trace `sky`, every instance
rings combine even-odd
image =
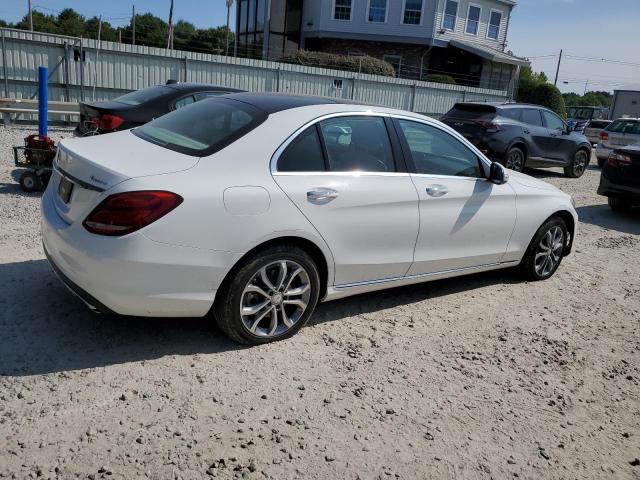
[[[512,14],[508,35],[508,49],[517,55],[531,58],[533,71],[544,71],[553,83],[560,49],[564,50],[558,84],[563,92],[573,91],[582,94],[587,86],[587,90],[612,90],[623,85],[640,84],[640,0],[519,0]],[[142,13],[149,11],[163,18],[168,18],[170,0],[77,0],[32,0],[35,10],[55,14],[68,6],[88,17],[101,15],[116,27],[129,23],[132,4],[136,4],[136,11]],[[174,0],[174,18],[186,20],[201,28],[224,25],[226,21],[226,9],[225,0]],[[0,0],[0,18],[13,22],[20,20],[27,11],[27,0]],[[608,63],[596,60],[582,60],[571,57],[612,60],[620,63]],[[231,25],[234,25],[234,7],[231,11]],[[625,65],[621,63],[631,63],[636,65]]]

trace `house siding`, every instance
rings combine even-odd
[[[471,43],[475,43],[491,47],[497,50],[503,50],[506,43],[507,32],[510,15],[513,7],[505,3],[494,0],[459,0],[458,12],[454,31],[447,31],[444,33],[439,33],[442,27],[446,0],[436,0],[438,4],[435,14],[435,20],[433,36],[435,40],[446,41],[454,39]],[[469,4],[479,5],[482,9],[477,36],[465,33]],[[491,10],[497,10],[502,12],[502,17],[499,35],[497,40],[487,38],[487,34]]]

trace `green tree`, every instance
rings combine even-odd
[[[563,96],[558,88],[547,82],[547,76],[543,73],[533,73],[529,67],[524,67],[521,71],[518,88],[517,99],[519,102],[535,104],[544,106],[554,111],[563,118],[567,119],[566,106]]]
[[[49,33],[60,33],[58,29],[56,17],[52,15],[46,15],[38,11],[33,11],[32,15],[34,31]],[[16,23],[13,27],[18,29],[29,30],[29,20],[28,15],[25,15],[22,20]]]

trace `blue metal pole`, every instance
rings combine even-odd
[[[39,136],[47,136],[48,130],[48,121],[47,123],[48,115],[48,67],[39,67],[38,71],[39,77],[38,111],[39,121]]]

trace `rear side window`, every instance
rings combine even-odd
[[[208,92],[198,92],[194,94],[196,101],[199,101],[207,98],[216,97],[226,94],[230,92],[218,91],[212,91]]]
[[[542,119],[539,110],[535,109],[523,109],[521,118],[523,123],[530,125],[537,126],[543,126]]]
[[[458,140],[449,134],[435,127],[411,121],[397,120],[408,145],[417,173],[423,174],[471,177],[480,178],[484,176],[480,165],[480,161],[476,154]]]
[[[496,115],[497,111],[496,107],[490,105],[476,104],[457,104],[444,116],[448,118],[465,119],[475,119],[490,120]]]
[[[175,109],[181,108],[185,106],[195,102],[196,101],[194,97],[195,96],[189,95],[188,96],[181,98],[175,102],[175,106],[174,104]]]
[[[307,129],[292,141],[290,145],[286,148],[278,160],[277,167],[278,171],[283,172],[304,172],[325,171],[324,157],[316,126],[314,125]]]
[[[520,121],[521,117],[522,110],[520,109],[514,108],[510,108],[508,109],[503,109],[500,113],[501,116],[507,118],[518,121]]]
[[[322,121],[320,126],[326,148],[328,163],[331,171],[396,172],[391,144],[384,120],[380,117],[358,116],[352,117],[340,117]]]
[[[616,120],[605,129],[610,132],[617,133],[630,133],[639,122],[632,120]]]
[[[134,134],[146,140],[172,150],[195,156],[207,156],[227,146],[248,133],[266,120],[267,114],[261,110],[242,102],[221,98],[197,102],[174,111],[133,130]]]
[[[154,86],[128,93],[114,99],[117,102],[136,106],[161,97],[161,96],[169,94],[173,92],[171,88],[163,86]]]

